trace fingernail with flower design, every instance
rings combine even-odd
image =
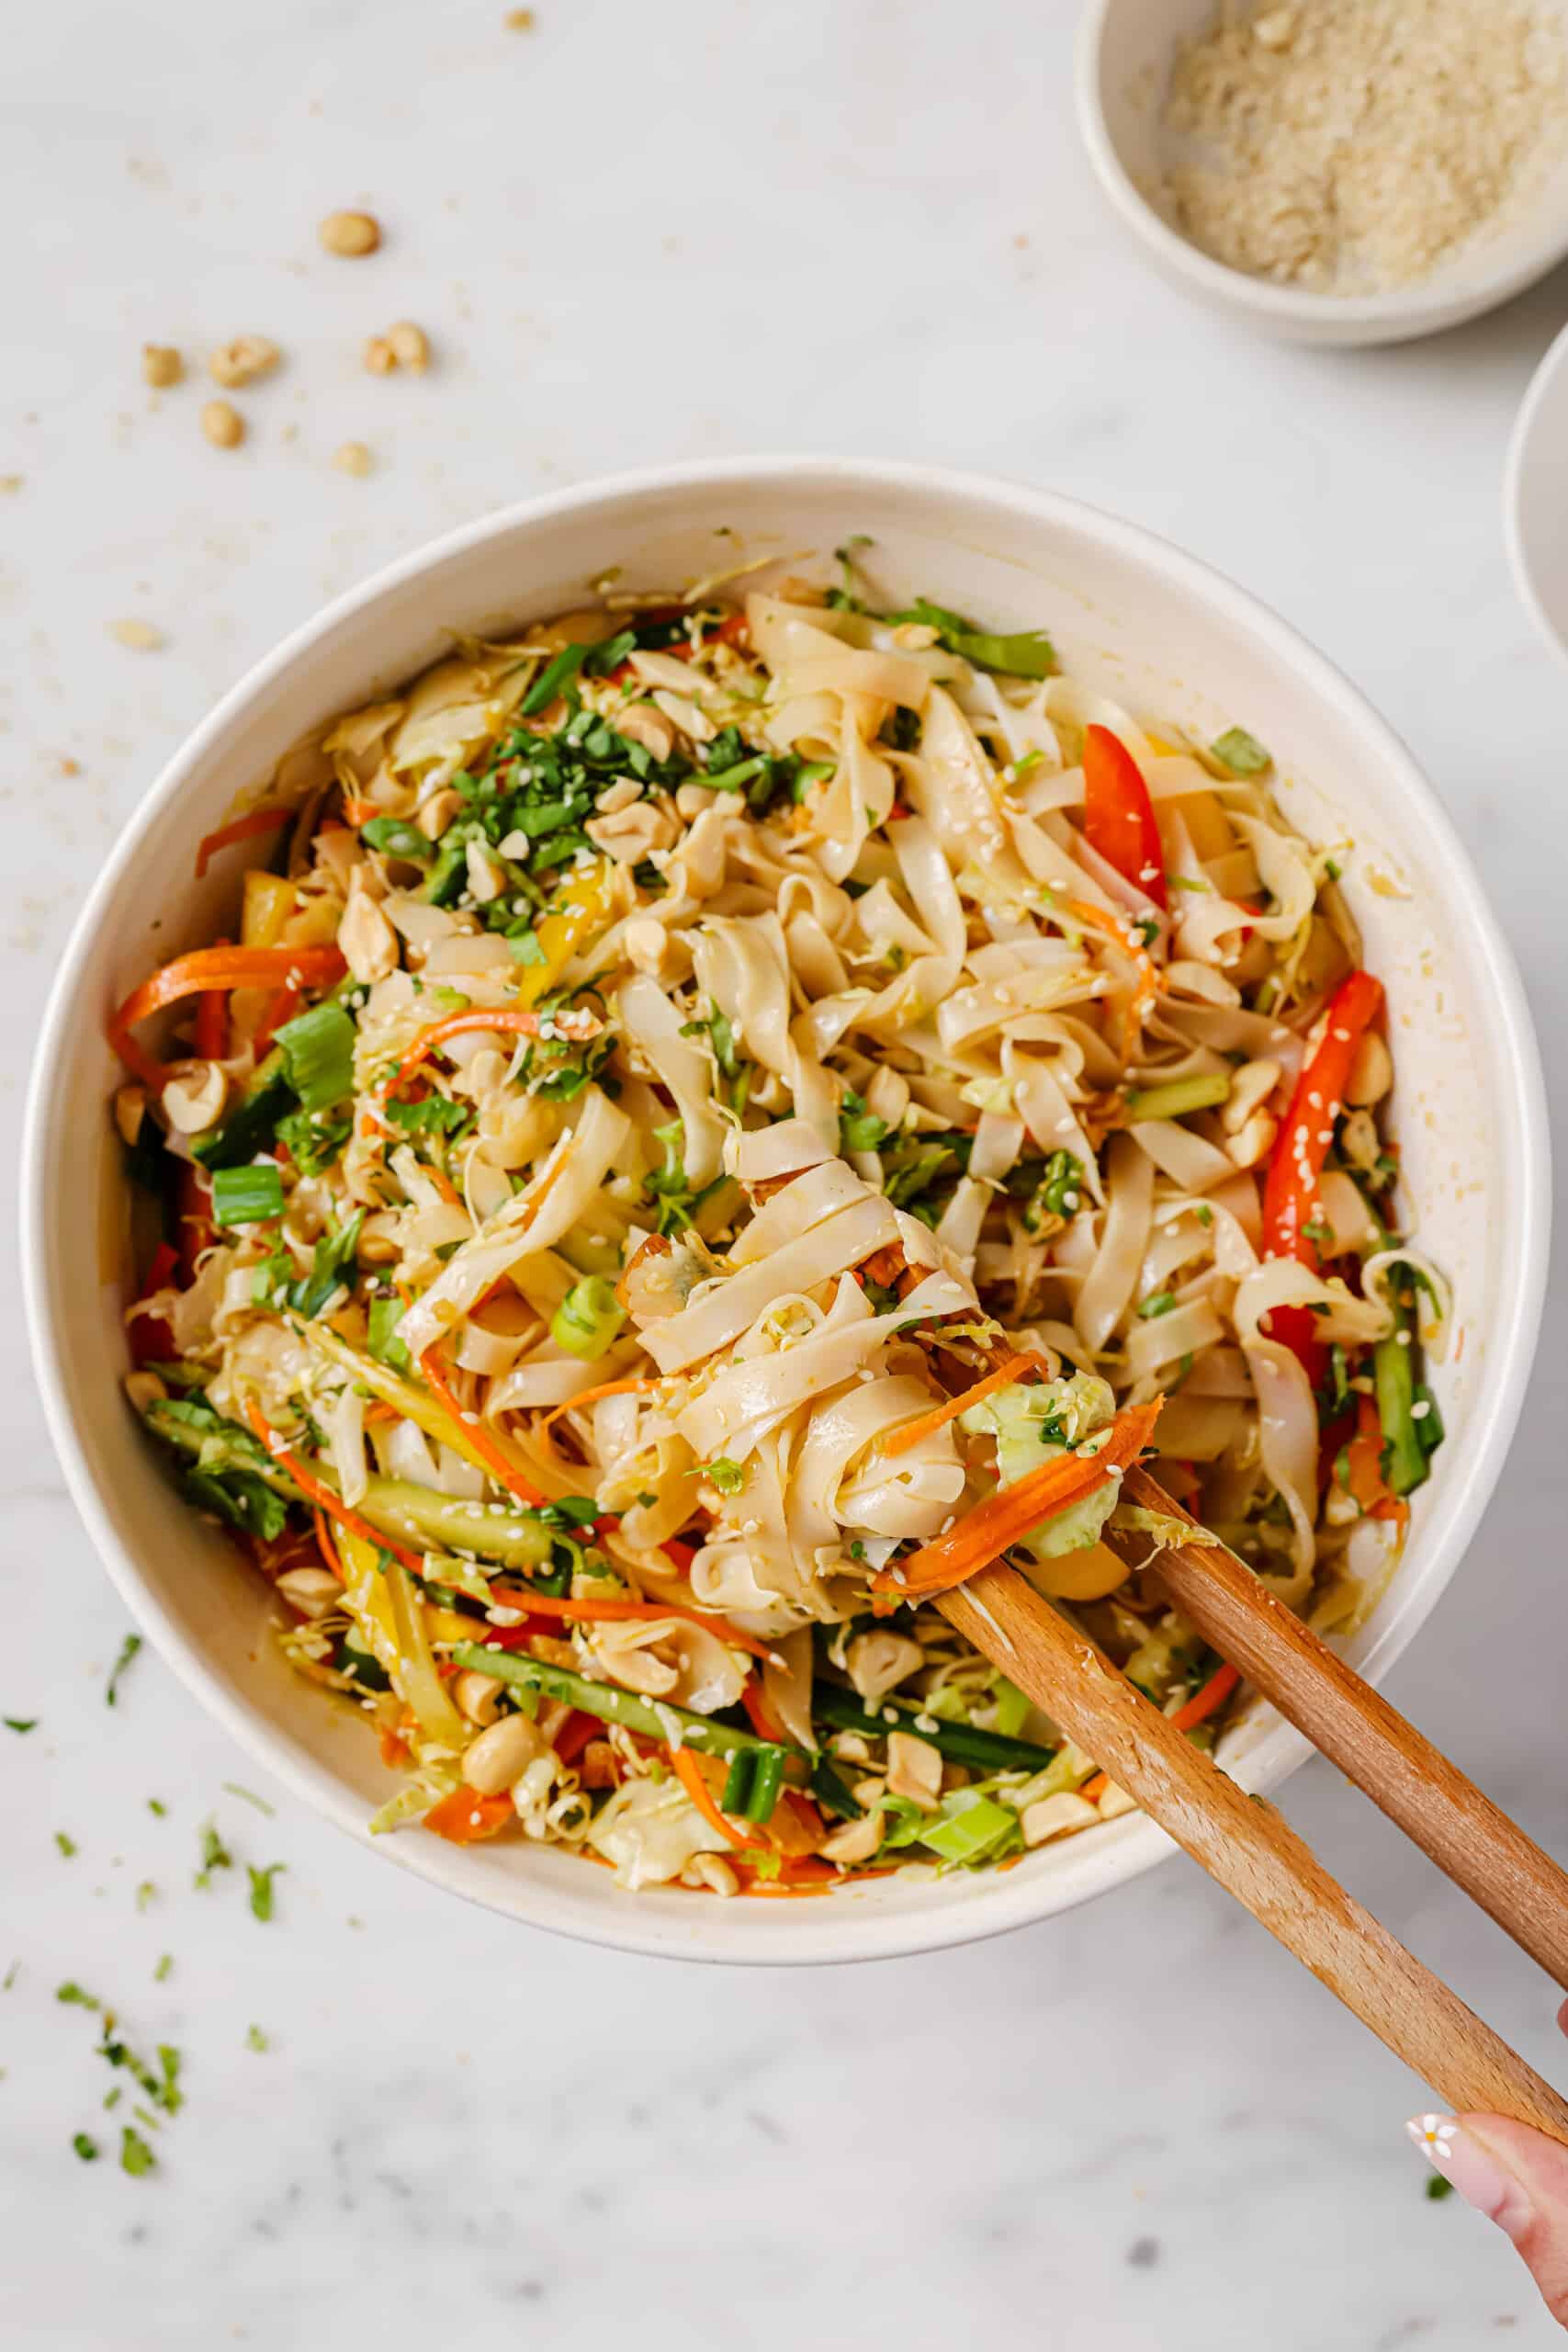
[[[1501,2227],[1511,2237],[1517,2237],[1532,2219],[1533,2209],[1518,2179],[1504,2169],[1483,2143],[1452,2116],[1426,2113],[1406,2122],[1407,2132],[1433,2166],[1466,2201]]]

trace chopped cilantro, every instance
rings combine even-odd
[[[268,1802],[241,1784],[227,1781],[221,1784],[225,1792],[231,1794],[249,1804],[269,1818],[276,1816],[276,1809]]]
[[[269,2038],[258,2025],[253,2024],[248,2027],[245,2041],[246,2049],[255,2052],[265,2053],[270,2048]]]
[[[141,2177],[154,2169],[156,2161],[152,2149],[132,2126],[127,2124],[122,2131],[120,2163],[122,2170],[133,2177]]]
[[[18,1735],[24,1735],[35,1730],[40,1718],[23,1718],[6,1716],[0,1718],[6,1728]]]
[[[156,1798],[147,1799],[147,1809],[158,1817],[165,1817],[167,1811],[166,1804]]]
[[[54,1835],[54,1841],[62,1856],[68,1859],[75,1856],[79,1850],[76,1843],[68,1834],[58,1830]]]
[[[101,2007],[99,2000],[73,1980],[67,1980],[56,1987],[56,2001],[63,2005],[79,2006],[96,2012]]]
[[[172,1973],[174,1966],[173,1954],[164,1953],[160,1958],[153,1971],[153,1981],[161,1983],[166,1981]]]
[[[652,1129],[654,1138],[663,1147],[664,1158],[661,1167],[643,1177],[644,1191],[657,1205],[656,1231],[666,1238],[689,1228],[705,1203],[728,1181],[721,1175],[701,1188],[692,1188],[683,1165],[683,1125],[679,1119]]]
[[[136,1890],[135,1902],[138,1912],[144,1912],[156,1897],[157,1890],[154,1883],[150,1880],[145,1880],[140,1883]]]
[[[141,1634],[131,1633],[125,1637],[115,1663],[110,1672],[106,1689],[106,1705],[116,1706],[120,1679],[143,1645]]]
[[[1441,2201],[1453,2193],[1453,2182],[1444,2176],[1434,2173],[1427,2179],[1425,2185],[1425,2196],[1430,2201]]]
[[[863,1098],[852,1091],[845,1091],[840,1108],[840,1151],[844,1154],[876,1150],[891,1132],[886,1121],[867,1110]]]
[[[247,1865],[250,1886],[250,1907],[254,1917],[264,1923],[271,1921],[274,1916],[274,1883],[276,1876],[288,1867],[279,1861],[264,1869]]]
[[[85,2162],[96,2161],[100,2153],[98,2145],[86,2132],[78,2131],[73,2137],[72,2145],[77,2156]]]
[[[232,1857],[223,1844],[214,1824],[209,1820],[201,1828],[201,1865],[192,1883],[198,1889],[204,1890],[210,1885],[214,1871],[232,1868]]]
[[[705,1464],[705,1476],[720,1495],[729,1497],[739,1493],[745,1484],[745,1472],[742,1466],[728,1457],[720,1456]]]

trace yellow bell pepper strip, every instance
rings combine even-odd
[[[473,1466],[499,1478],[496,1462],[476,1440],[474,1428],[462,1421],[455,1406],[401,1378],[393,1369],[357,1351],[327,1326],[317,1321],[303,1327],[303,1336],[402,1418],[412,1421],[435,1442],[449,1446]],[[547,1498],[531,1488],[521,1499],[536,1504]],[[497,1455],[507,1459],[500,1438],[489,1437]],[[521,1486],[527,1484],[520,1471],[511,1471]]]
[[[419,1595],[405,1568],[395,1559],[382,1567],[385,1548],[340,1522],[337,1548],[344,1573],[345,1601],[378,1661],[392,1677],[399,1694],[412,1710],[425,1736],[460,1749],[469,1731],[446,1691],[439,1676]]]

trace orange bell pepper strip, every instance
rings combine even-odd
[[[1085,834],[1091,847],[1127,880],[1163,910],[1168,903],[1163,848],[1148,789],[1136,761],[1116,735],[1101,725],[1088,726],[1084,739]]]
[[[333,945],[267,948],[207,947],[175,958],[133,991],[114,1012],[107,1025],[108,1040],[124,1063],[146,1085],[160,1091],[168,1074],[166,1069],[141,1047],[130,1034],[141,1022],[183,999],[217,990],[286,986],[291,981],[305,987],[328,987],[341,978],[346,967],[340,951]]]
[[[279,829],[298,813],[294,808],[276,805],[257,808],[234,820],[202,839],[197,847],[195,869],[196,879],[203,879],[213,856],[235,842]]]

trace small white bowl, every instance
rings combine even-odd
[[[76,1504],[123,1596],[192,1690],[254,1755],[334,1822],[356,1837],[392,1785],[359,1718],[291,1673],[267,1634],[265,1589],[178,1497],[123,1401],[126,1179],[107,1102],[120,1074],[104,1039],[107,1012],[156,964],[212,936],[231,905],[244,851],[230,851],[195,881],[194,846],[309,729],[392,689],[445,650],[451,628],[491,636],[500,624],[581,604],[586,582],[616,565],[625,588],[667,588],[763,555],[792,558],[869,533],[878,585],[902,603],[923,592],[1001,628],[1046,625],[1074,673],[1205,739],[1244,722],[1275,751],[1286,811],[1314,841],[1356,840],[1346,883],[1389,998],[1407,1202],[1423,1242],[1455,1283],[1458,1345],[1435,1381],[1449,1438],[1416,1505],[1407,1555],[1348,1653],[1364,1674],[1382,1675],[1417,1629],[1458,1564],[1501,1469],[1524,1392],[1542,1298],[1550,1204],[1543,1088],[1529,1015],[1509,954],[1449,820],[1404,749],[1339,673],[1242,590],[1156,537],[1063,496],[921,467],[788,458],[686,465],[588,485],[495,514],[399,562],[310,620],[227,695],[166,768],[121,837],[68,946],[39,1040],[24,1148],[22,1258],[39,1388]],[[378,1849],[438,1884],[518,1919],[630,1951],[734,1962],[840,1962],[942,1947],[1043,1917],[1125,1881],[1171,1850],[1154,1825],[1132,1815],[1031,1855],[1014,1871],[917,1884],[895,1876],[809,1903],[721,1902],[663,1889],[633,1897],[570,1855],[505,1841],[460,1849],[414,1828],[376,1841]],[[1299,1734],[1260,1708],[1227,1736],[1226,1766],[1247,1789],[1270,1790],[1309,1752]]]
[[[1505,474],[1504,500],[1506,541],[1520,594],[1548,642],[1560,656],[1568,659],[1568,330],[1562,331],[1546,353],[1529,384],[1511,439]]]
[[[1568,254],[1568,156],[1547,175],[1517,220],[1495,235],[1479,238],[1416,285],[1384,294],[1337,296],[1253,277],[1211,258],[1168,221],[1143,190],[1158,183],[1163,165],[1158,119],[1177,44],[1205,28],[1216,15],[1216,0],[1089,0],[1079,34],[1075,92],[1081,132],[1105,195],[1162,275],[1179,289],[1241,321],[1289,340],[1339,345],[1387,344],[1438,332],[1480,315],[1525,289]]]

